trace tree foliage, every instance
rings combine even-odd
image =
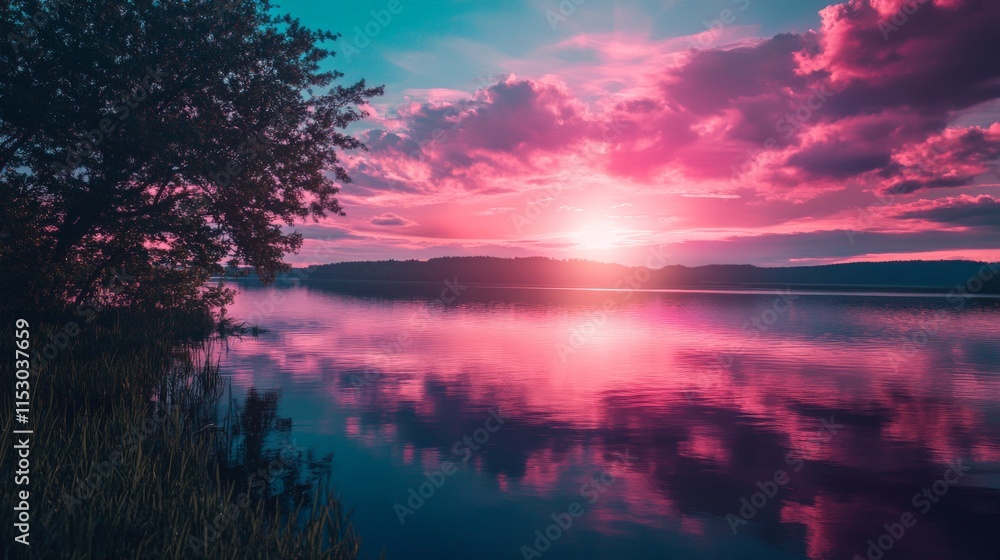
[[[344,214],[334,195],[350,179],[337,153],[365,147],[345,129],[366,116],[365,103],[383,90],[361,82],[340,86],[341,73],[321,70],[321,62],[336,53],[321,45],[338,37],[335,33],[308,29],[291,16],[280,15],[268,0],[167,0],[17,1],[0,11],[0,247],[0,278],[9,307],[40,308],[69,305],[93,298],[107,304],[162,307],[195,303],[224,304],[225,290],[203,290],[204,281],[223,272],[223,265],[252,267],[265,281],[287,268],[283,256],[300,248],[303,238],[290,227],[305,219]]]

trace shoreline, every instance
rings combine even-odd
[[[951,287],[929,286],[784,284],[736,284],[713,287],[695,286],[684,286],[653,288],[620,288],[601,286],[518,285],[467,282],[463,287],[494,290],[528,290],[590,292],[616,292],[741,295],[772,295],[776,290],[808,296],[900,297],[927,298],[947,297],[956,290]],[[306,280],[297,280],[303,286],[342,286],[348,288],[374,288],[378,291],[394,287],[414,289],[430,288],[435,289],[440,286],[441,282],[417,280],[357,280],[310,278]],[[226,279],[227,283],[268,287],[288,287],[281,284],[293,278],[279,278],[269,285],[254,279]],[[981,293],[965,293],[961,297],[977,299],[1000,299],[1000,293],[985,292]],[[217,282],[221,278],[212,278]]]

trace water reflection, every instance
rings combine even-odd
[[[907,511],[916,522],[892,543],[886,559],[990,558],[1000,547],[993,528],[1000,519],[1000,349],[1000,308],[996,300],[977,300],[959,313],[940,298],[809,296],[781,300],[777,294],[638,293],[468,289],[453,304],[439,301],[435,290],[409,297],[373,297],[307,289],[244,289],[231,312],[238,317],[258,316],[269,333],[234,345],[222,363],[239,387],[282,388],[282,414],[294,417],[299,442],[335,452],[334,482],[356,509],[355,520],[373,555],[385,546],[391,558],[517,558],[575,501],[585,510],[542,554],[547,558],[850,558],[861,555]],[[448,461],[458,468],[402,525],[394,508]],[[972,468],[925,513],[912,497],[944,476],[949,463],[959,460]],[[497,407],[506,421],[475,451],[455,453],[456,443],[473,436]],[[612,480],[590,501],[601,474]]]

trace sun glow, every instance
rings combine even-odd
[[[577,248],[588,250],[609,250],[621,247],[620,243],[623,239],[622,233],[604,223],[592,223],[587,225],[580,230],[572,234],[572,238],[575,240]]]

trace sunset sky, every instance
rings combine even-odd
[[[815,264],[863,260],[964,258],[1000,261],[1000,57],[991,51],[1000,18],[1000,1],[930,0],[902,10],[901,0],[855,0],[837,5],[820,1],[710,0],[610,1],[531,0],[521,1],[398,1],[373,1],[334,5],[298,0],[280,4],[309,26],[343,33],[327,66],[387,88],[365,121],[352,129],[371,149],[344,155],[354,181],[339,196],[348,216],[296,228],[308,238],[302,251],[288,259],[296,264],[352,260],[468,255],[576,257],[629,264],[645,263],[651,248],[663,247],[669,263]]]

